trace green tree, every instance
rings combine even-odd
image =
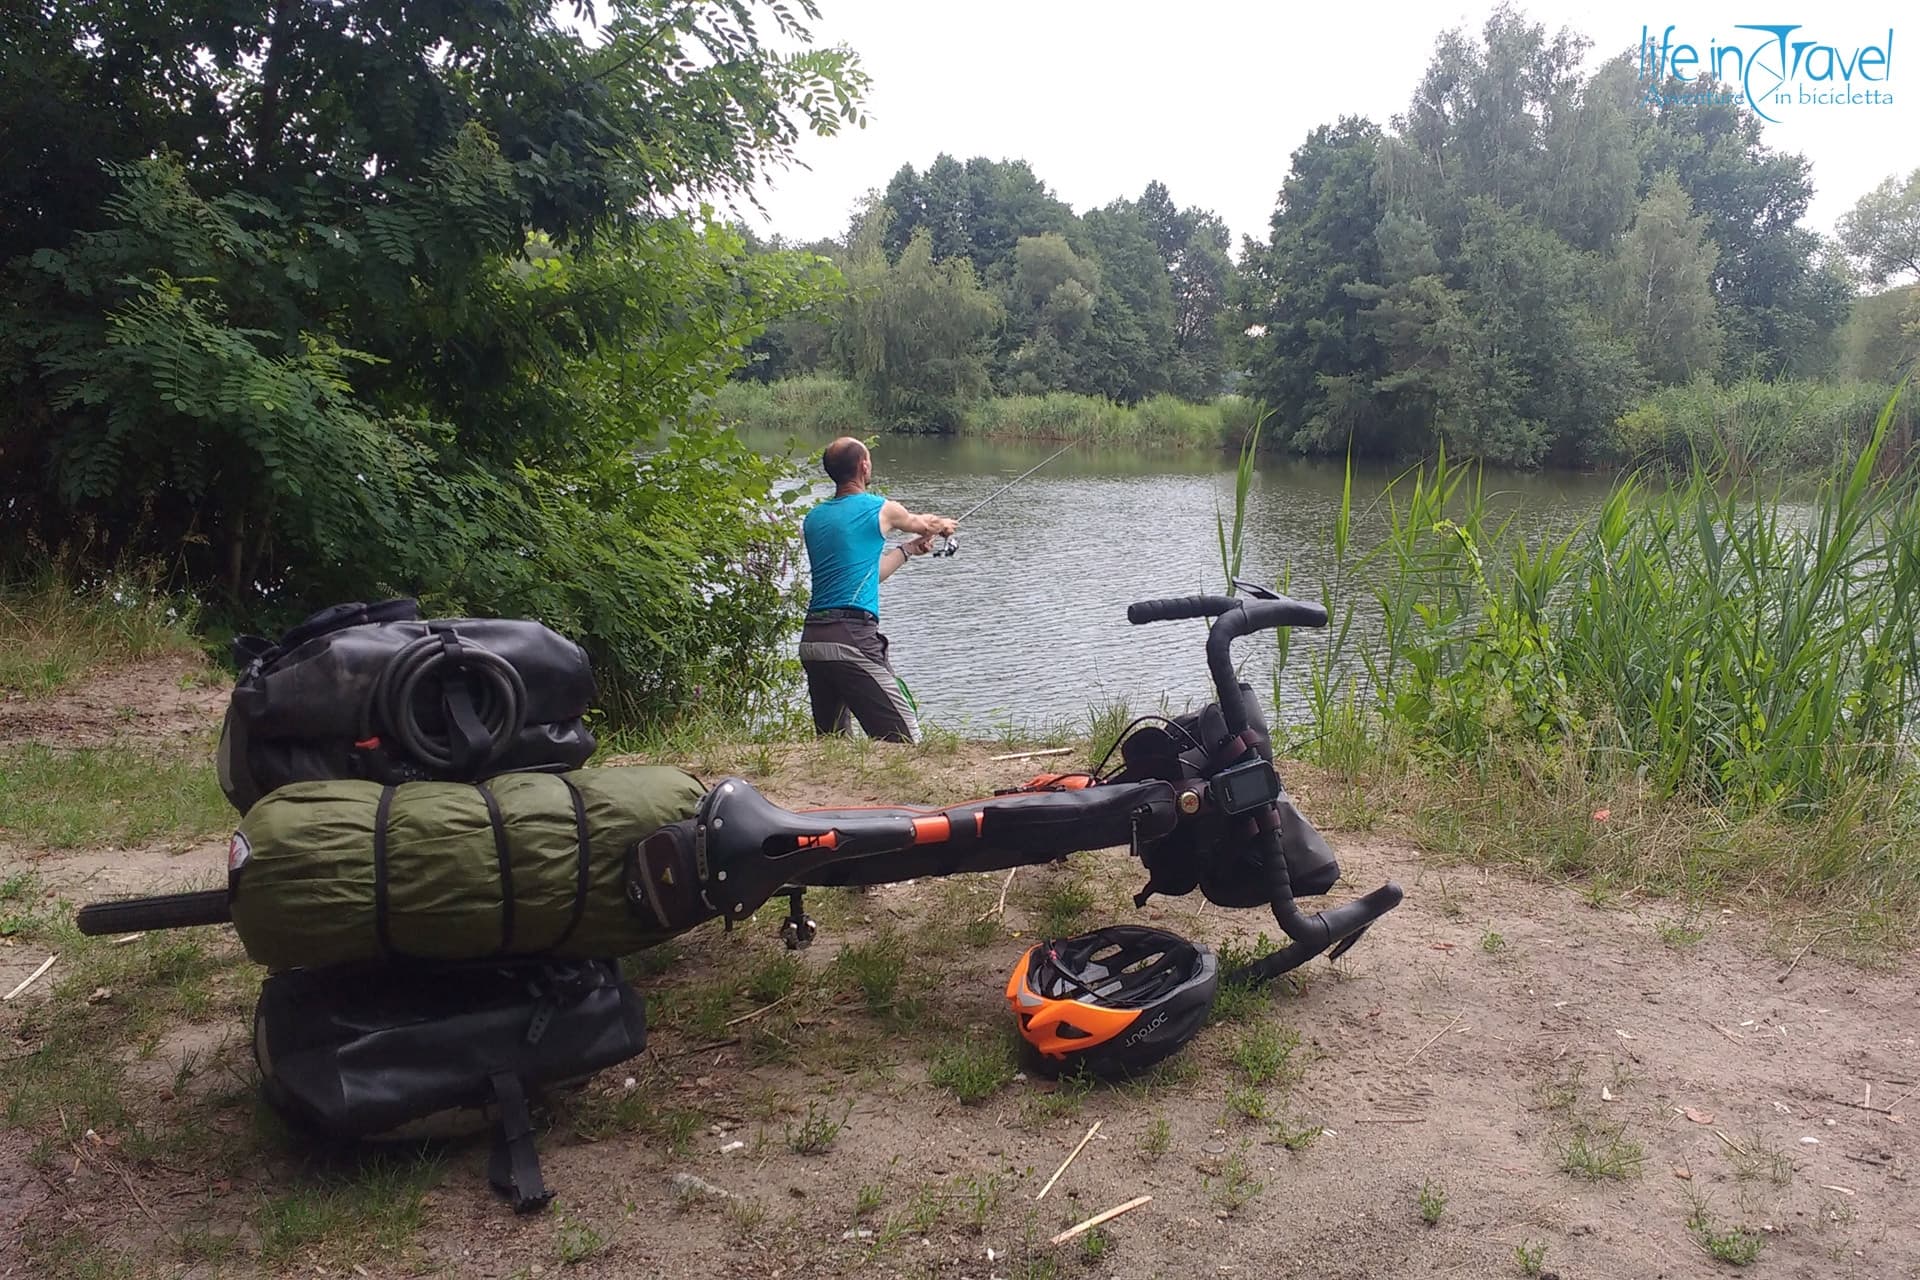
[[[1632,224],[1620,242],[1615,257],[1616,329],[1632,337],[1639,360],[1657,382],[1683,382],[1716,371],[1721,341],[1712,286],[1716,249],[1708,234],[1707,218],[1694,215],[1686,194],[1672,174],[1662,174],[1639,204]]]
[[[1892,288],[1858,299],[1841,336],[1842,357],[1841,374],[1852,380],[1892,383],[1909,374],[1920,354],[1920,283]]]
[[[1097,265],[1077,255],[1062,235],[1051,233],[1019,239],[1015,251],[1015,267],[1008,291],[1008,330],[1023,337],[1007,364],[1006,389],[1018,393],[1039,393],[1051,390],[1082,390],[1087,337],[1091,330],[1101,286]]]
[[[1174,312],[1171,285],[1164,263],[1143,219],[1127,201],[1116,201],[1105,208],[1090,210],[1081,218],[1081,233],[1088,250],[1099,266],[1102,287],[1096,298],[1083,377],[1089,390],[1129,404],[1168,388],[1169,365],[1174,345]]]
[[[1429,228],[1420,220],[1389,211],[1376,231],[1383,283],[1354,282],[1345,287],[1349,296],[1368,305],[1358,316],[1359,329],[1374,341],[1382,356],[1382,370],[1369,380],[1354,379],[1353,386],[1369,398],[1370,420],[1378,425],[1371,451],[1396,455],[1418,455],[1437,437],[1459,441],[1470,435],[1467,374],[1471,371],[1471,335],[1460,293],[1445,282]]]
[[[821,296],[832,273],[785,255],[756,256],[694,202],[741,190],[788,159],[801,128],[828,133],[857,118],[864,77],[847,51],[806,48],[811,4],[782,8],[731,0],[612,0],[592,38],[557,22],[546,7],[459,0],[423,7],[399,1],[39,1],[0,12],[0,154],[8,155],[0,230],[9,305],[0,314],[0,366],[17,408],[0,427],[0,558],[67,554],[85,571],[127,557],[161,562],[245,625],[270,626],[322,603],[414,591],[435,608],[526,613],[577,635],[594,655],[605,700],[618,715],[663,714],[703,687],[711,700],[750,701],[778,681],[777,632],[792,616],[772,568],[792,530],[758,519],[778,474],[689,419],[766,321]],[[760,42],[762,19],[799,51],[775,54]],[[650,449],[636,486],[634,450]]]
[[[1472,201],[1462,239],[1460,271],[1466,289],[1470,339],[1463,359],[1461,436],[1447,442],[1455,453],[1516,465],[1581,463],[1645,383],[1629,344],[1615,338],[1599,312],[1601,263],[1519,214],[1481,199]]]
[[[1000,305],[977,281],[971,262],[962,255],[936,262],[930,229],[918,229],[894,263],[888,263],[884,250],[885,214],[883,210],[856,244],[847,269],[850,290],[836,335],[845,365],[870,409],[886,428],[930,431],[953,431],[967,403],[987,390],[986,340],[1001,317]]]
[[[1290,171],[1283,183],[1269,243],[1245,259],[1241,294],[1244,319],[1263,330],[1254,347],[1251,378],[1255,393],[1274,409],[1283,443],[1302,452],[1344,452],[1350,444],[1361,455],[1393,453],[1395,442],[1377,434],[1370,387],[1387,368],[1375,332],[1360,318],[1367,304],[1349,285],[1377,285],[1382,277],[1377,229],[1385,212],[1382,183],[1376,181],[1382,141],[1378,127],[1365,119],[1345,117],[1337,125],[1317,127],[1293,154]]]
[[[1802,155],[1777,153],[1762,141],[1762,122],[1742,106],[1701,92],[1709,83],[1690,85],[1676,81],[1644,118],[1642,144],[1646,175],[1673,172],[1718,247],[1713,283],[1725,339],[1723,366],[1731,374],[1815,376],[1826,372],[1832,359],[1832,336],[1846,315],[1851,292],[1842,278],[1821,263],[1819,236],[1799,224],[1813,193],[1808,163]]]
[[[1172,391],[1190,399],[1202,399],[1217,393],[1224,372],[1225,356],[1221,319],[1228,303],[1234,268],[1229,254],[1230,235],[1224,223],[1213,213],[1195,208],[1177,209],[1166,186],[1158,181],[1150,183],[1134,206],[1160,254],[1168,274],[1173,309],[1172,362],[1168,373]]]
[[[1920,169],[1916,169],[1903,180],[1891,176],[1861,198],[1854,208],[1841,218],[1838,227],[1841,246],[1856,263],[1863,277],[1872,284],[1884,285],[1910,275],[1920,280]]]

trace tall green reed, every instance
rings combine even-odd
[[[1398,479],[1384,494],[1386,535],[1365,551],[1352,546],[1351,476],[1332,532],[1335,570],[1321,590],[1334,624],[1306,674],[1319,740],[1352,743],[1360,728],[1424,754],[1481,765],[1521,747],[1595,774],[1638,776],[1660,797],[1681,794],[1740,813],[1809,814],[1907,779],[1920,701],[1920,491],[1907,476],[1876,479],[1899,396],[1885,405],[1863,450],[1804,501],[1697,464],[1684,482],[1662,489],[1625,478],[1592,520],[1557,538],[1521,539],[1492,519],[1479,477],[1439,459]],[[1360,643],[1356,581],[1370,580],[1371,642]]]

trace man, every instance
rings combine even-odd
[[[842,437],[823,451],[824,470],[837,486],[834,497],[816,504],[803,522],[803,536],[811,567],[812,593],[798,653],[806,673],[816,734],[845,733],[856,717],[868,737],[897,742],[917,742],[918,728],[914,710],[887,659],[888,641],[878,630],[879,584],[915,556],[930,551],[933,537],[952,534],[956,522],[943,517],[910,513],[901,503],[866,492],[873,471],[868,450],[856,438]],[[887,535],[898,531],[918,535],[910,541],[887,546]]]

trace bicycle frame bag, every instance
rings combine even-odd
[[[522,1213],[537,1210],[549,1201],[533,1140],[529,1103],[544,1088],[572,1085],[643,1052],[646,1034],[643,1000],[606,960],[477,966],[389,966],[289,971],[266,978],[255,1012],[254,1049],[266,1102],[296,1131],[331,1140],[375,1138],[449,1112],[476,1108],[492,1114],[489,1182]]]
[[[320,611],[273,642],[249,635],[233,642],[239,673],[225,718],[216,755],[219,781],[230,802],[244,815],[263,796],[292,782],[358,779],[384,783],[424,780],[470,781],[508,771],[577,769],[592,755],[596,740],[582,721],[596,692],[586,651],[538,622],[506,619],[422,620],[415,600],[401,599],[375,604],[342,604]]]

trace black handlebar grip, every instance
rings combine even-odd
[[[1129,622],[1136,625],[1165,620],[1216,616],[1244,606],[1248,601],[1233,597],[1212,595],[1195,595],[1187,597],[1156,599],[1129,604],[1127,614]]]
[[[1250,600],[1246,602],[1247,624],[1244,633],[1279,627],[1325,627],[1328,622],[1328,611],[1320,604],[1285,596],[1278,596],[1270,600]]]

